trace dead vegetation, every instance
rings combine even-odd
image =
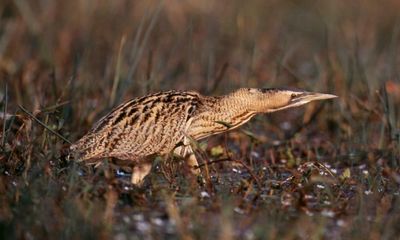
[[[47,1],[5,0],[0,3],[0,97],[1,101],[0,172],[0,239],[84,238],[145,239],[152,238],[219,239],[318,239],[322,238],[391,239],[399,235],[400,131],[399,32],[399,2],[394,0],[381,2],[347,1],[197,1],[79,1]],[[149,176],[144,187],[136,188],[129,184],[129,174],[107,161],[96,169],[66,160],[67,141],[74,141],[84,134],[99,117],[121,101],[155,91],[173,89],[194,89],[206,94],[220,94],[242,86],[255,87],[286,86],[333,93],[340,96],[339,100],[323,104],[316,104],[267,116],[258,116],[242,129],[196,143],[196,153],[202,163],[203,183],[190,176],[181,161],[170,156],[167,161],[157,158],[154,164],[155,171]]]

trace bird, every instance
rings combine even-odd
[[[192,173],[199,175],[200,171],[197,160],[192,147],[193,142],[240,127],[257,114],[271,113],[303,105],[313,101],[336,98],[336,95],[300,90],[292,90],[284,88],[240,88],[226,95],[214,96],[206,96],[194,91],[184,91],[172,90],[159,92],[132,99],[119,105],[95,123],[91,130],[69,147],[76,160],[88,163],[96,163],[105,158],[113,158],[132,165],[131,183],[135,185],[141,185],[145,177],[150,173],[154,157],[173,153],[183,158]]]

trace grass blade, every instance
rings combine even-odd
[[[72,144],[72,142],[67,139],[60,134],[50,128],[45,124],[37,118],[31,113],[23,107],[20,105],[17,106],[26,114],[30,117],[47,130],[64,141],[70,144]]]

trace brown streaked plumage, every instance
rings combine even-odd
[[[241,88],[227,95],[221,96],[204,96],[194,91],[173,91],[161,92],[133,99],[120,105],[96,123],[92,130],[71,146],[71,150],[76,154],[78,159],[83,161],[111,157],[132,162],[134,166],[132,176],[132,184],[140,183],[150,170],[151,166],[149,158],[157,154],[162,155],[172,152],[187,158],[188,165],[193,167],[197,165],[197,161],[190,146],[190,138],[197,140],[216,134],[222,133],[240,126],[248,121],[255,115],[259,113],[268,113],[302,105],[312,101],[337,97],[335,95],[280,89],[269,89]],[[193,172],[198,173],[198,168]]]

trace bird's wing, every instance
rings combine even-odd
[[[90,132],[77,142],[73,147],[81,153],[80,159],[88,159],[106,157],[113,157],[132,160],[157,153],[163,154],[170,152],[179,141],[183,138],[185,129],[188,121],[192,116],[199,102],[199,94],[194,92],[186,92],[168,91],[137,98],[120,105],[107,115],[98,121]]]

